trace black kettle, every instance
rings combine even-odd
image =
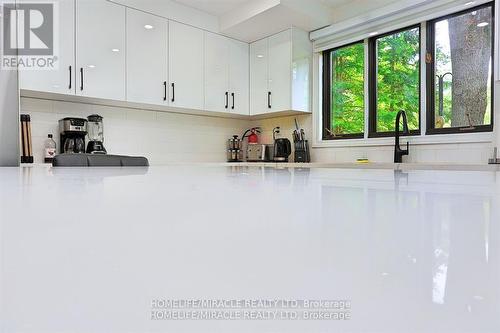
[[[289,158],[291,154],[291,143],[289,139],[285,138],[276,138],[276,134],[280,134],[280,129],[281,128],[277,127],[273,130],[274,146],[274,161],[277,162],[288,162]]]

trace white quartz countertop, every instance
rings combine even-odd
[[[208,163],[204,165],[219,165],[242,166],[252,167],[253,166],[260,167],[299,168],[329,168],[352,169],[380,169],[403,170],[445,170],[468,171],[500,171],[500,165],[461,164],[439,163],[378,163],[374,162],[364,163],[329,163],[325,162],[307,163],[286,163],[264,162],[243,162],[241,163]]]
[[[209,166],[223,166],[251,167],[290,168],[319,168],[342,169],[377,169],[400,170],[434,170],[467,171],[500,171],[500,165],[478,164],[461,164],[439,163],[381,163],[377,162],[361,163],[354,162],[350,163],[334,163],[324,162],[302,163],[288,163],[266,162],[188,162],[190,163],[181,162],[179,163],[170,163],[159,165],[156,167],[177,166],[200,166],[204,167]],[[25,168],[38,167],[51,168],[51,164],[24,164],[20,166]]]
[[[137,168],[0,168],[0,332],[344,332],[475,332],[500,333],[500,172],[495,170],[424,170],[392,168],[299,168],[283,164],[279,168],[208,164]],[[205,320],[163,320],[167,314],[202,311],[191,303],[183,303],[182,309],[169,309],[162,300],[285,300],[297,303],[242,303],[248,307],[211,308],[210,311],[247,315],[254,310],[257,317],[237,319]],[[306,308],[302,300],[330,300],[349,301],[346,309]],[[349,313],[350,320],[304,320],[303,316],[321,313]],[[299,319],[290,318],[295,312]]]

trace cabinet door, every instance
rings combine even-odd
[[[125,76],[126,71],[125,58],[126,12],[124,7],[107,1],[97,0],[77,0],[77,55],[76,59],[78,72],[77,77],[77,94],[84,96],[117,100],[125,100],[126,87]]]
[[[57,21],[59,25],[57,29],[58,39],[54,44],[54,55],[58,59],[54,62],[55,68],[46,70],[19,70],[19,83],[21,89],[33,90],[47,92],[66,94],[75,94],[75,68],[74,39],[75,24],[74,20],[75,0],[57,0],[58,8],[58,16]],[[38,0],[34,1],[30,1],[30,3],[43,2],[47,2],[44,0]]]
[[[230,95],[229,88],[229,41],[226,37],[212,33],[205,32],[205,62],[204,66],[205,72],[205,109],[209,111],[228,112]]]
[[[203,68],[204,58],[203,54],[204,50],[204,34],[203,30],[179,23],[170,21],[169,28],[169,66],[170,88],[170,106],[194,109],[204,109],[204,72]]]
[[[229,90],[231,95],[230,102],[230,111],[238,114],[249,115],[249,44],[233,40],[229,40]]]
[[[127,100],[133,102],[154,104],[161,105],[168,105],[168,77],[167,73],[168,57],[167,49],[168,39],[168,21],[159,17],[139,11],[131,9],[127,9]]]
[[[268,94],[269,90],[268,83],[268,38],[255,42],[250,45],[250,114],[255,115],[267,113],[269,111],[268,104]]]
[[[290,110],[291,108],[291,77],[292,73],[291,62],[292,51],[291,36],[291,30],[287,30],[269,37],[269,88],[272,93],[271,100],[271,112]]]

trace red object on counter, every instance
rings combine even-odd
[[[258,134],[257,136],[256,130],[254,127],[252,130],[251,128],[251,133],[248,137],[248,143],[250,144],[254,144],[258,143],[259,139]]]

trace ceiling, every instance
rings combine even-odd
[[[220,16],[229,12],[237,8],[242,5],[251,1],[252,0],[174,0],[174,1],[185,5],[205,12],[216,16]],[[324,0],[327,1],[336,1],[334,0]]]
[[[293,26],[309,31],[313,31],[349,18],[365,14],[373,9],[382,7],[399,0],[173,0],[178,3],[204,12],[214,16],[219,20],[220,33],[244,41],[251,42],[273,34]]]
[[[318,0],[321,2],[331,7],[336,7],[353,1],[349,0]]]

